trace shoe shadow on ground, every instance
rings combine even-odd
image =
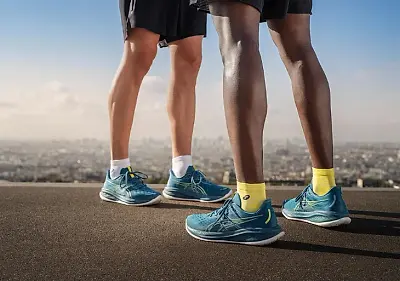
[[[370,234],[374,235],[395,236],[400,236],[400,222],[393,221],[387,220],[371,219],[361,218],[356,218],[352,217],[352,222],[348,225],[344,225],[333,228],[330,229],[334,231],[353,233],[358,234]]]
[[[314,244],[292,241],[287,241],[281,240],[270,246],[272,248],[291,250],[302,251],[306,251],[324,253],[334,253],[351,255],[356,256],[362,256],[382,258],[393,259],[400,259],[400,254],[394,253],[383,252],[364,250],[355,249],[339,247],[329,246]]]
[[[369,211],[351,210],[349,210],[350,214],[359,215],[363,215],[380,217],[384,217],[391,218],[400,219],[400,213],[388,212]]]

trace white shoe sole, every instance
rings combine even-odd
[[[186,224],[186,230],[188,234],[194,238],[202,241],[211,242],[222,243],[237,244],[253,246],[265,246],[271,244],[275,242],[279,239],[285,235],[285,231],[284,233],[283,231],[271,238],[259,241],[245,242],[234,241],[222,240],[212,240],[199,237],[196,236],[189,231],[189,228]]]
[[[99,195],[100,197],[103,201],[105,201],[115,203],[117,203],[129,206],[146,206],[153,205],[157,204],[161,202],[162,196],[160,195],[152,200],[148,202],[137,204],[131,204],[124,202],[120,200],[111,200],[103,196],[100,191]]]
[[[321,227],[329,228],[330,227],[334,227],[342,225],[350,224],[351,222],[351,218],[349,217],[340,218],[340,219],[327,222],[319,222],[321,223],[316,222],[312,222],[304,219],[288,217],[282,210],[282,214],[286,219],[290,220],[303,222],[315,225]]]
[[[207,203],[215,203],[220,202],[225,200],[231,196],[233,192],[231,189],[225,196],[215,200],[210,200],[192,199],[183,198],[175,197],[169,195],[165,193],[165,190],[163,190],[162,194],[165,198],[170,200],[185,201],[189,201]]]

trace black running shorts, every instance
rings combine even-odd
[[[264,22],[271,19],[282,19],[288,14],[312,14],[312,0],[221,0],[221,2],[240,2],[252,6],[258,10],[261,14],[260,22]],[[209,3],[214,2],[219,2],[219,0],[190,0],[191,5],[192,5],[203,11],[209,12]]]
[[[121,21],[123,29],[124,41],[128,38],[130,30],[137,27],[146,29],[160,35],[160,39],[159,43],[160,47],[166,47],[171,42],[183,39],[188,37],[200,35],[206,36],[206,29],[207,17],[206,13],[199,11],[194,7],[189,5],[189,0],[119,0],[119,4],[121,16]]]

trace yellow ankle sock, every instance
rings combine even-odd
[[[259,209],[262,204],[266,199],[265,183],[250,184],[246,183],[237,182],[237,191],[240,197],[241,201],[241,207],[244,211],[249,212],[255,212]]]
[[[312,168],[313,172],[312,184],[314,193],[315,193],[320,196],[325,195],[332,187],[336,186],[335,179],[334,170],[333,168],[329,169],[320,169]]]

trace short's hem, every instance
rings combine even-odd
[[[202,36],[203,38],[203,39],[207,37],[206,34],[202,33],[198,33],[198,34],[195,33],[190,35],[179,37],[170,38],[166,37],[162,38],[162,40],[160,40],[158,44],[160,48],[169,47],[170,44],[180,40],[183,40],[191,37],[198,36]]]
[[[159,35],[159,39],[158,46],[161,48],[168,47],[170,43],[187,38],[195,36],[203,36],[203,38],[206,38],[207,34],[207,32],[194,32],[193,34],[181,36],[172,36],[166,35],[154,28],[139,24],[134,20],[130,18],[127,18],[126,25],[123,29],[123,40],[124,42],[128,39],[130,31],[134,29],[135,28],[141,28],[146,29],[146,30],[155,34]]]

